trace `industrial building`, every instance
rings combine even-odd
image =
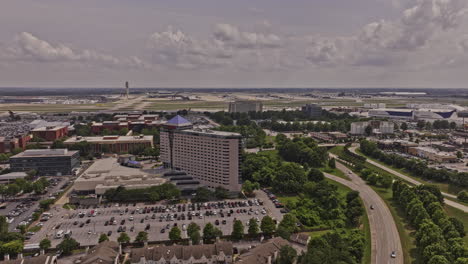
[[[372,129],[372,133],[375,134],[393,134],[394,132],[394,124],[393,122],[381,121],[371,121],[367,122],[355,122],[351,123],[351,127],[350,134],[355,135],[363,135],[366,133],[366,129],[369,125]]]
[[[33,129],[31,132],[34,138],[39,138],[48,141],[53,141],[66,137],[68,134],[68,126],[47,126],[45,127],[41,127]]]
[[[455,162],[457,161],[457,157],[454,153],[444,152],[428,147],[412,147],[414,148],[409,148],[408,153],[414,156],[430,160],[431,161],[442,163],[446,163]]]
[[[306,114],[309,117],[320,117],[322,114],[322,107],[316,104],[307,104],[303,106],[302,107],[302,112]]]
[[[66,149],[30,149],[32,150],[27,150],[14,156],[10,157],[10,169],[14,172],[26,172],[32,170],[36,170],[38,176],[53,176],[72,175],[75,168],[77,168],[80,164],[79,151],[70,151]]]
[[[233,102],[229,102],[228,111],[228,112],[233,113],[237,112],[241,113],[254,112],[262,112],[263,110],[263,103],[260,101],[237,101]]]
[[[136,136],[111,136],[102,136],[84,137],[78,136],[68,139],[63,143],[68,146],[73,145],[80,142],[88,142],[91,147],[91,151],[97,153],[101,152],[124,153],[129,152],[135,149],[145,148],[149,147],[153,147],[153,136],[146,136],[142,135]]]
[[[108,190],[118,188],[120,185],[128,189],[138,189],[161,185],[167,181],[159,175],[150,174],[145,172],[138,168],[132,168],[119,164],[117,158],[106,158],[95,161],[76,181],[73,186],[73,191],[78,194],[93,194],[102,195]]]
[[[200,183],[210,188],[222,187],[232,192],[239,192],[241,189],[240,164],[240,159],[242,147],[242,136],[237,133],[224,132],[198,129],[192,129],[192,124],[181,116],[176,116],[165,124],[161,131],[160,138],[160,157],[165,167],[175,170],[183,171],[200,181]]]

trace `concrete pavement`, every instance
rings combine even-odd
[[[388,167],[374,161],[370,159],[365,160],[371,164],[384,170],[408,182],[417,186],[422,184],[422,183],[410,177],[396,171]],[[445,204],[461,210],[465,212],[465,213],[468,212],[468,206],[455,202],[451,200],[445,199]],[[451,198],[454,199],[458,198],[456,196],[448,193],[442,192],[443,196]],[[358,155],[362,155],[356,152],[357,147],[353,147],[349,148],[350,151]]]
[[[374,190],[365,183],[361,178],[339,162],[336,163],[337,168],[345,173],[351,180],[351,181],[329,174],[325,173],[326,177],[342,184],[354,190],[359,191],[361,197],[368,215],[371,235],[371,263],[376,264],[403,264],[403,254],[401,242],[396,224],[390,211],[386,204]],[[392,251],[396,251],[396,258],[391,258]],[[371,204],[374,209],[370,209]]]

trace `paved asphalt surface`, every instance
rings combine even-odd
[[[417,186],[417,185],[421,185],[422,183],[412,178],[402,174],[388,167],[369,159],[367,159],[367,162],[384,170],[400,178]],[[451,200],[445,199],[445,204],[461,210],[465,212],[465,213],[468,212],[468,206],[455,202]],[[454,195],[443,192],[442,193],[443,195],[451,198],[455,199],[458,198]],[[351,146],[350,151],[358,155],[361,155],[355,151],[357,147],[352,147]]]
[[[352,181],[349,181],[339,177],[325,173],[326,177],[342,184],[354,190],[359,191],[368,215],[371,234],[371,263],[376,264],[403,264],[403,258],[401,241],[399,235],[395,222],[389,209],[386,204],[374,190],[370,187],[358,176],[339,162],[336,163],[337,168],[345,173]],[[396,258],[391,258],[392,251],[396,251]],[[370,209],[371,204],[374,209]]]
[[[125,220],[126,232],[133,241],[139,231],[143,231],[148,223],[151,229],[147,230],[150,241],[163,241],[168,240],[169,229],[165,228],[169,224],[171,228],[176,223],[182,231],[182,238],[187,238],[187,233],[181,228],[184,223],[187,227],[190,222],[196,222],[202,229],[209,222],[214,224],[217,219],[220,223],[216,226],[226,235],[231,233],[234,219],[242,220],[244,227],[244,231],[247,232],[247,224],[250,218],[258,218],[260,221],[264,215],[261,212],[264,207],[267,214],[279,221],[282,219],[282,215],[279,211],[262,191],[257,191],[257,198],[265,203],[262,205],[258,205],[230,208],[226,207],[223,211],[226,212],[232,209],[235,213],[230,216],[221,217],[219,211],[222,209],[210,209],[219,213],[215,216],[208,216],[204,215],[200,218],[197,216],[192,219],[167,221],[168,220],[159,221],[159,216],[169,214],[167,213],[155,213],[156,218],[152,219],[153,212],[144,214],[140,213],[130,214],[138,207],[142,209],[147,206],[163,205],[161,203],[157,204],[147,205],[140,203],[135,206],[132,204],[127,205],[121,204],[105,208],[102,206],[97,209],[98,215],[94,217],[85,216],[81,218],[77,215],[81,212],[89,213],[93,208],[85,209],[67,210],[57,206],[48,211],[54,215],[51,219],[44,223],[44,226],[26,243],[39,243],[44,237],[48,237],[51,241],[54,248],[62,240],[55,238],[55,234],[60,230],[66,231],[71,229],[73,238],[77,240],[81,245],[96,245],[100,234],[112,231],[110,239],[116,241],[119,234],[117,230],[123,220]],[[104,225],[111,217],[115,217],[116,225]],[[250,214],[246,213],[237,213],[238,209],[254,210]],[[239,201],[245,201],[238,199],[233,200],[227,200],[228,202]],[[120,211],[124,211],[127,207],[129,210],[121,215]],[[204,213],[207,209],[203,209],[199,211],[194,211]],[[176,210],[171,214],[182,214]],[[222,224],[222,220],[226,220],[226,224]],[[161,229],[165,229],[165,233],[161,233]],[[81,222],[85,224],[80,228]],[[129,231],[133,227],[135,231]],[[86,224],[87,219],[90,222]],[[59,228],[55,227],[60,224]],[[133,220],[129,219],[133,216]],[[76,226],[73,222],[77,222]]]

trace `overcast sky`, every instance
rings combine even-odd
[[[1,0],[0,17],[0,86],[59,87],[120,87],[127,79],[134,87],[441,87],[468,87],[468,0],[203,0]]]

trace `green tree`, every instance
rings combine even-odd
[[[468,204],[468,191],[464,190],[462,191],[460,191],[457,196],[457,199],[463,202],[467,202]]]
[[[276,225],[274,221],[270,216],[267,215],[262,218],[260,227],[264,235],[270,236],[274,234],[276,230]]]
[[[169,239],[174,242],[177,241],[181,240],[181,230],[176,226],[175,226],[170,230],[169,235]]]
[[[139,243],[143,243],[148,241],[148,233],[143,231],[140,231],[137,235],[135,239],[135,242]]]
[[[197,202],[205,202],[209,200],[212,195],[212,193],[208,188],[204,187],[200,187],[196,190],[196,194],[193,200]]]
[[[250,181],[248,180],[243,183],[242,188],[243,192],[248,196],[253,196],[254,192],[254,190],[259,189],[260,186],[259,185],[257,182],[253,183]]]
[[[228,190],[222,187],[219,186],[215,188],[214,195],[217,199],[221,200],[226,199],[229,197],[229,193]]]
[[[292,214],[285,214],[282,220],[279,224],[277,230],[278,235],[285,239],[289,239],[292,233],[296,231],[298,221],[296,217]]]
[[[458,159],[462,159],[463,157],[463,153],[461,151],[457,151],[456,155]]]
[[[1,247],[1,251],[5,254],[15,255],[21,253],[23,250],[24,244],[22,240],[13,240],[2,244]]]
[[[57,245],[57,249],[61,250],[62,251],[64,255],[70,255],[74,250],[78,249],[79,245],[80,245],[75,239],[71,238],[67,237],[69,238],[65,238],[61,243]]]
[[[217,236],[218,237],[222,236],[222,232],[212,224],[211,223],[207,223],[209,224],[206,224],[203,230],[203,238],[206,243],[213,243]]]
[[[401,130],[407,130],[408,128],[408,126],[406,122],[403,122],[400,127]]]
[[[99,243],[106,241],[109,241],[109,239],[107,235],[103,233],[103,234],[100,235],[98,242]]]
[[[310,181],[319,182],[325,179],[324,175],[319,169],[313,168],[309,170],[308,177],[308,178]]]
[[[41,240],[39,244],[40,249],[47,251],[51,246],[51,241],[49,239],[45,238]]]
[[[428,264],[450,264],[450,263],[444,256],[440,255],[436,255],[434,256],[429,260]]]
[[[9,196],[14,196],[20,192],[21,190],[21,188],[16,184],[11,184],[7,185],[6,195],[7,194]]]
[[[235,240],[240,240],[243,238],[244,234],[244,227],[242,223],[243,222],[239,220],[235,220],[233,226],[233,230],[231,234],[231,238]]]
[[[335,158],[331,158],[328,163],[328,165],[330,168],[335,169],[336,167],[336,163]]]
[[[383,175],[380,180],[380,184],[383,188],[387,189],[391,187],[392,186],[393,178],[391,176],[387,175]]]
[[[125,244],[130,242],[130,238],[127,233],[124,232],[120,234],[117,240],[119,243],[124,244]]]
[[[280,249],[278,257],[275,263],[278,264],[292,264],[296,263],[297,256],[297,252],[294,248],[289,245],[285,245],[280,248]]]
[[[0,215],[0,235],[8,233],[8,228],[9,226],[7,221],[6,216],[2,215]]]
[[[187,236],[191,238],[192,238],[192,235],[196,232],[200,232],[200,226],[193,222],[191,223],[187,226]]]
[[[369,126],[366,126],[365,130],[365,134],[366,136],[370,136],[372,133],[372,126],[368,125]]]
[[[255,218],[251,218],[249,221],[248,234],[253,237],[254,237],[258,235],[260,230],[259,231],[259,226],[257,220]]]

